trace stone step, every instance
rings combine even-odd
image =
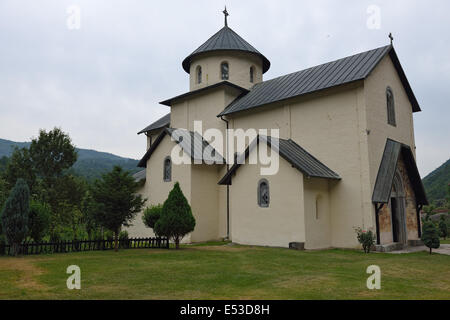
[[[375,247],[377,252],[390,252],[404,249],[406,247],[404,244],[400,243],[389,243],[391,244],[376,245]]]

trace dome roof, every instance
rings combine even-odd
[[[227,26],[225,26],[210,38],[203,44],[193,52],[189,56],[183,60],[182,65],[184,70],[188,73],[190,72],[190,67],[192,58],[202,53],[216,51],[228,50],[235,51],[241,51],[256,54],[262,59],[263,63],[263,74],[270,68],[270,61],[256,49],[246,41],[230,28]]]

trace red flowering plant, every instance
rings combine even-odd
[[[375,238],[376,238],[375,234],[370,230],[363,230],[363,229],[359,227],[354,229],[357,234],[357,237],[358,241],[362,246],[363,248],[365,253],[370,253],[370,251],[375,242]]]

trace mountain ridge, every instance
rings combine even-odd
[[[119,165],[132,173],[142,170],[137,167],[138,160],[119,156],[107,152],[97,151],[93,149],[75,148],[77,152],[78,156],[76,163],[71,168],[75,174],[83,176],[90,180],[101,177],[99,176],[104,173],[111,170],[115,165]],[[15,147],[20,148],[28,148],[31,142],[17,142],[0,138],[0,158],[5,157],[10,157]]]

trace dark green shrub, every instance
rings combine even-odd
[[[32,200],[30,204],[29,219],[28,225],[29,231],[29,236],[36,242],[40,242],[47,233],[48,229],[50,225],[51,212],[50,208],[47,204],[39,202]]]
[[[2,234],[0,234],[0,255],[4,255],[6,252],[5,253],[6,240],[5,236]]]
[[[161,216],[163,207],[161,203],[157,205],[151,206],[146,208],[143,213],[142,219],[145,225],[149,228],[155,229],[154,227],[156,223]]]
[[[193,231],[196,223],[190,206],[187,200],[184,196],[178,182],[176,182],[172,190],[169,194],[168,198],[163,205],[161,216],[157,221],[155,225],[155,231],[158,235],[165,236],[172,239],[175,243],[178,250],[179,244],[182,238],[187,234]]]
[[[433,222],[429,221],[426,221],[423,226],[422,235],[421,239],[424,243],[430,250],[430,254],[432,253],[432,249],[435,248],[436,249],[440,247],[440,242],[438,230]]]
[[[27,235],[28,231],[29,203],[29,189],[24,179],[18,179],[5,204],[1,215],[3,232],[6,237],[8,243],[12,245],[12,250],[15,255],[19,254],[20,245]]]
[[[108,230],[107,229],[104,233],[104,238],[105,240],[109,240],[110,241],[114,239],[114,233],[112,231]]]

